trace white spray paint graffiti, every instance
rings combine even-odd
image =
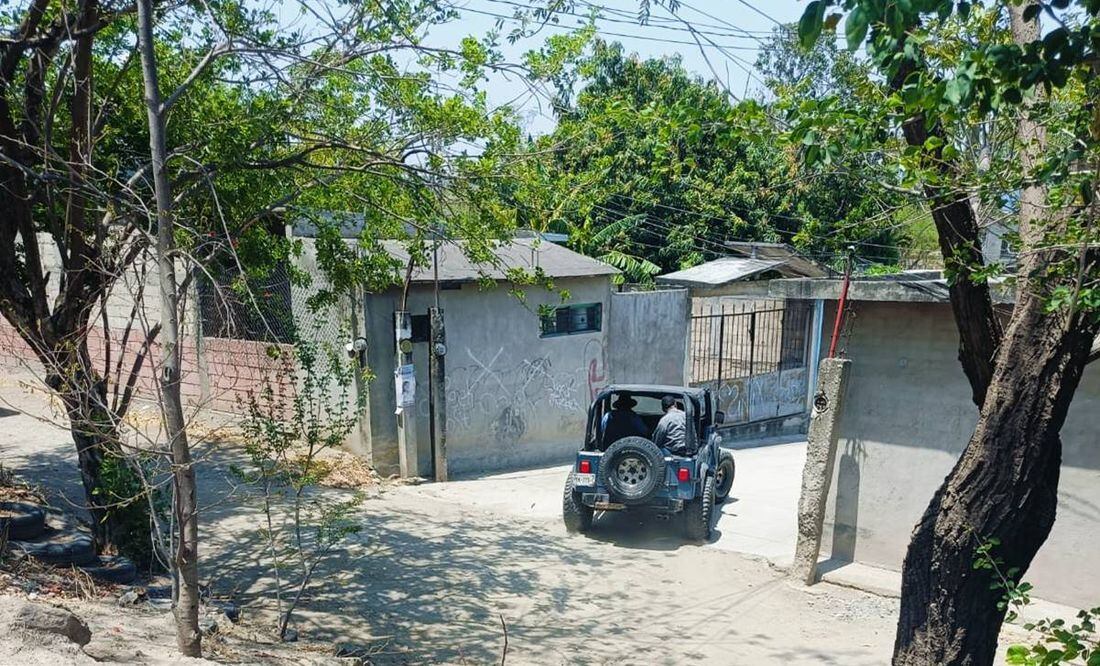
[[[468,364],[448,367],[446,386],[449,425],[456,435],[488,436],[502,446],[514,445],[531,430],[565,425],[571,427],[583,421],[586,408],[591,396],[606,380],[603,348],[599,341],[591,340],[586,344],[579,365],[565,369],[555,368],[551,359],[545,356],[523,359],[511,366],[504,366],[505,350],[502,346],[489,357],[480,357],[471,349],[465,349]]]

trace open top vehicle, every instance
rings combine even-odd
[[[711,537],[714,505],[726,499],[732,486],[735,470],[732,453],[720,447],[716,427],[725,420],[709,389],[654,385],[612,385],[599,391],[589,408],[584,444],[566,481],[563,499],[563,519],[570,532],[583,532],[591,528],[595,511],[616,511],[642,507],[666,514],[682,513],[685,532],[690,539],[705,540]],[[660,447],[654,442],[654,433],[664,413],[661,400],[670,395],[684,413],[685,429],[682,443],[674,448]],[[608,417],[615,407],[627,412],[631,426],[623,437],[623,428],[612,428]]]

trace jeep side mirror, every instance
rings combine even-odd
[[[715,422],[718,424],[724,424],[726,419],[726,414],[722,411],[717,411],[715,415]]]

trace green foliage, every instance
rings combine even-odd
[[[521,226],[569,233],[572,248],[617,265],[630,281],[649,282],[655,273],[687,267],[726,253],[725,240],[791,241],[805,252],[825,260],[853,240],[871,240],[875,245],[860,246],[860,253],[877,261],[896,261],[891,235],[877,230],[862,236],[863,221],[878,214],[897,196],[865,178],[871,163],[848,160],[848,154],[836,153],[838,168],[811,173],[799,168],[796,148],[789,144],[775,117],[773,106],[754,102],[732,103],[719,87],[688,74],[676,59],[644,60],[624,54],[622,46],[596,41],[591,54],[577,63],[576,73],[585,82],[573,104],[558,111],[559,123],[552,134],[532,141],[516,178],[500,184],[502,199],[515,208]],[[777,39],[767,56],[778,80],[789,68],[805,72],[805,86],[820,88],[823,74],[860,81],[859,69],[848,60],[832,69],[828,62],[836,53],[821,52],[812,64],[801,63],[788,40]]]
[[[1025,253],[1042,253],[1043,267],[1027,276],[1047,300],[1048,311],[1096,312],[1100,305],[1093,261],[1079,258],[1100,240],[1093,210],[1099,181],[1095,165],[1100,154],[1100,115],[1094,102],[1100,92],[1100,81],[1094,71],[1100,37],[1100,3],[1089,0],[1026,3],[1026,18],[1044,21],[1037,40],[1018,45],[1009,28],[1005,2],[981,3],[963,1],[895,2],[884,0],[821,0],[806,7],[798,33],[807,46],[831,29],[828,17],[844,17],[849,49],[864,48],[890,88],[878,104],[857,109],[845,104],[842,95],[824,105],[799,108],[789,117],[806,144],[804,159],[811,164],[826,164],[837,145],[881,151],[885,167],[904,174],[903,185],[939,197],[951,192],[970,192],[982,225],[1015,219],[1020,191],[1032,183],[1040,185],[1050,211],[1048,229],[1029,238]],[[1048,146],[1025,179],[1019,144],[1015,139],[1018,119],[1025,118],[1043,129]],[[922,146],[899,146],[898,130],[905,121],[917,118],[933,131]],[[972,276],[983,281],[1001,273],[1003,266],[967,267]]]
[[[1006,654],[1006,663],[1023,666],[1051,666],[1059,664],[1074,664],[1080,666],[1100,666],[1100,644],[1096,639],[1096,624],[1100,617],[1100,607],[1079,611],[1074,622],[1068,623],[1062,619],[1042,619],[1035,623],[1026,623],[1024,628],[1037,634],[1036,642],[1029,644],[1017,644],[1009,647]]]
[[[104,457],[100,470],[102,483],[95,493],[97,501],[107,507],[106,513],[118,528],[118,533],[113,535],[113,545],[124,555],[132,560],[141,568],[149,570],[160,570],[167,564],[159,557],[154,540],[150,535],[155,531],[151,512],[156,511],[163,520],[168,517],[171,499],[170,494],[161,486],[150,483],[150,479],[156,479],[155,458],[146,454],[130,455],[111,453]]]
[[[1037,635],[1034,644],[1016,644],[1009,647],[1006,654],[1006,663],[1023,666],[1053,666],[1059,664],[1073,664],[1079,666],[1100,666],[1100,644],[1096,636],[1096,623],[1100,616],[1100,607],[1079,611],[1074,622],[1069,624],[1063,619],[1042,619],[1034,623],[1024,623],[1023,628]],[[1019,580],[1019,569],[1014,567],[1005,569],[1003,560],[994,554],[1001,541],[995,538],[979,539],[973,565],[974,570],[990,572],[993,578],[989,589],[1002,591],[1002,596],[998,603],[998,610],[1005,612],[1005,621],[1015,622],[1023,608],[1031,603],[1031,584]]]
[[[247,403],[248,415],[242,425],[248,464],[233,468],[238,478],[258,491],[263,503],[264,526],[260,531],[266,551],[256,557],[266,557],[272,569],[279,608],[279,634],[282,638],[318,566],[333,554],[338,546],[362,528],[356,513],[364,498],[360,493],[338,499],[320,494],[318,487],[330,470],[321,457],[325,451],[339,449],[356,426],[365,403],[355,395],[355,368],[334,349],[300,338],[289,355],[280,347],[272,347],[271,355],[285,362],[285,369],[266,378],[260,391],[249,396]]]

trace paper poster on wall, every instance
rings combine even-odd
[[[415,367],[411,364],[407,364],[399,367],[395,372],[396,402],[398,407],[413,405],[415,402],[415,391],[416,387],[415,374]]]

